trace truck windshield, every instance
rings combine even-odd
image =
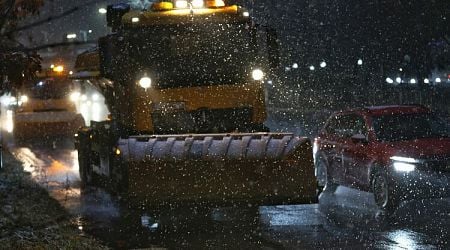
[[[425,138],[446,138],[450,137],[450,129],[449,124],[442,119],[435,115],[430,113],[418,113],[416,114],[386,115],[375,117],[373,119],[373,125],[377,138],[381,141],[387,141],[391,142],[394,141],[411,140]]]
[[[70,93],[71,87],[66,79],[46,78],[48,79],[42,79],[35,82],[33,86],[29,89],[29,93],[28,94],[30,98],[37,99],[61,99],[67,97]]]
[[[129,47],[133,56],[138,62],[140,70],[150,71],[159,88],[169,88],[241,83],[249,78],[256,59],[256,48],[254,34],[249,24],[202,24],[190,25],[162,26],[154,27],[139,33],[135,32],[133,36],[134,41],[130,43]]]

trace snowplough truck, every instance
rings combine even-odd
[[[129,201],[148,207],[192,203],[218,206],[242,203],[262,205],[311,203],[317,200],[311,142],[306,138],[287,133],[271,133],[264,125],[266,114],[264,81],[271,69],[279,66],[277,35],[272,29],[255,25],[247,10],[235,5],[227,5],[222,1],[157,1],[147,10],[131,10],[127,4],[110,5],[107,9],[107,22],[113,33],[99,39],[98,48],[79,55],[77,59],[75,77],[95,86],[104,96],[111,116],[107,121],[91,122],[91,126],[80,129],[76,137],[76,146],[79,154],[80,174],[83,184],[107,186],[116,191],[127,194]]]
[[[31,82],[26,83],[23,87],[18,90],[17,103],[14,108],[15,112],[13,119],[13,133],[16,143],[20,143],[28,140],[45,139],[54,141],[63,138],[72,139],[77,130],[85,125],[83,116],[78,111],[72,97],[78,91],[69,77],[69,71],[65,69],[63,65],[52,65],[52,67],[36,73],[37,79]]]

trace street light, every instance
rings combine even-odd
[[[327,65],[325,61],[324,61],[320,63],[320,67],[323,68],[325,68]]]
[[[308,68],[312,71],[316,70],[314,69],[316,68],[312,65]]]
[[[398,78],[397,76],[396,81],[399,85],[402,81],[403,80],[399,77]]]
[[[100,14],[106,14],[107,13],[107,9],[103,8],[99,8],[98,11]]]
[[[362,59],[360,59],[357,61],[357,65],[362,65],[363,63]]]

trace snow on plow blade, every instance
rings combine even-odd
[[[75,133],[77,132],[78,128],[84,125],[84,120],[81,114],[70,112],[30,112],[28,113],[17,113],[14,117],[14,134],[15,138],[22,139],[47,138],[48,137],[68,137],[72,138]]]
[[[120,140],[119,147],[122,153],[122,160],[128,161],[129,185],[128,189],[130,199],[145,204],[166,204],[174,202],[193,203],[209,203],[215,205],[226,205],[239,203],[265,205],[307,203],[312,203],[317,201],[316,189],[317,183],[315,179],[311,144],[309,139],[294,136],[290,134],[280,134],[263,133],[259,134],[239,134],[152,136],[134,137]]]

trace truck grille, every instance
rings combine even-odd
[[[252,116],[253,112],[251,108],[234,108],[232,109],[201,109],[193,111],[173,111],[169,112],[157,111],[152,113],[153,125],[156,133],[168,134],[169,133],[198,133],[221,132],[230,132],[247,127],[251,124]]]

